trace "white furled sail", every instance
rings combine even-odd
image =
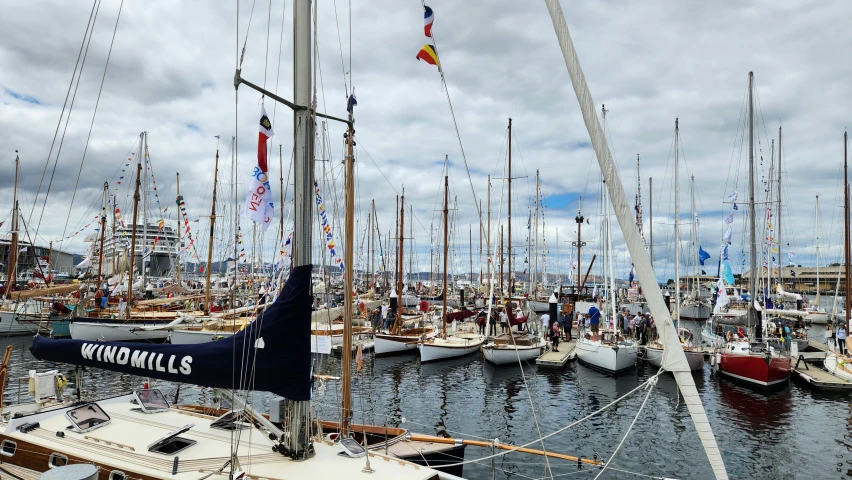
[[[685,402],[716,478],[721,480],[729,478],[720,452],[695,385],[689,366],[657,282],[650,260],[632,217],[633,209],[628,205],[621,180],[618,174],[595,111],[595,106],[583,73],[558,0],[545,0],[582,113],[589,135],[603,174],[611,201],[651,312],[657,322],[665,347],[662,364],[664,369],[673,373]]]

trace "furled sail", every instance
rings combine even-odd
[[[627,202],[624,189],[595,111],[595,106],[576,53],[558,0],[545,0],[584,120],[603,175],[605,179],[608,193],[649,306],[652,314],[658,321],[658,327],[665,346],[662,365],[664,369],[673,373],[716,478],[720,480],[728,478],[723,460],[696,388],[686,358],[666,307],[648,255],[633,219],[633,211]]]
[[[305,401],[310,400],[311,380],[310,323],[311,319],[311,264],[294,268],[276,301],[244,329],[229,338],[198,345],[167,345],[126,342],[92,342],[77,340],[58,340],[36,337],[30,350],[35,357],[42,360],[87,366],[182,383],[187,383],[210,387],[246,389],[268,391],[292,400]]]

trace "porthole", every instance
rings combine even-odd
[[[57,453],[52,453],[49,458],[49,468],[55,468],[65,466],[68,464],[68,460],[67,456]]]
[[[126,480],[126,476],[125,473],[117,470],[114,470],[110,472],[108,480]]]
[[[8,456],[13,456],[16,452],[17,447],[16,442],[9,440],[3,440],[0,446],[0,454]]]

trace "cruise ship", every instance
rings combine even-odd
[[[138,266],[142,264],[143,253],[145,257],[145,265],[148,277],[162,277],[170,275],[172,270],[172,262],[177,260],[180,248],[176,231],[172,226],[164,225],[161,229],[157,223],[148,223],[145,228],[140,224],[136,224],[136,243],[134,263],[136,272],[140,271]],[[118,225],[113,236],[109,229],[104,240],[104,263],[103,267],[104,275],[113,275],[119,272],[126,272],[127,266],[127,258],[131,245],[132,225],[122,226]],[[92,251],[96,251],[99,238],[89,238],[96,246]],[[95,260],[94,269],[97,264]]]

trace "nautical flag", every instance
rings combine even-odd
[[[261,104],[261,115],[259,127],[258,154],[258,165],[254,167],[250,183],[249,193],[243,208],[243,215],[255,222],[262,224],[264,231],[270,226],[274,211],[274,207],[272,201],[271,188],[268,178],[267,155],[266,142],[273,134],[272,126],[263,106]]]
[[[274,135],[271,122],[268,117],[263,104],[261,106],[261,116],[259,124],[258,155],[258,165],[263,173],[268,173],[266,141]]]
[[[790,276],[792,277],[796,277],[796,275],[795,271],[791,269],[790,272]]]
[[[360,372],[363,366],[363,358],[362,347],[359,343],[356,357],[357,371]]]
[[[440,64],[436,50],[434,46],[428,44],[424,45],[415,58],[425,61],[429,64],[438,66],[440,69]]]
[[[706,260],[710,258],[711,256],[708,252],[704,251],[702,247],[700,245],[698,254],[700,265],[704,265]]]
[[[716,304],[714,308],[714,313],[719,313],[722,309],[724,307],[729,304],[730,301],[726,291],[723,279],[720,278],[717,284],[717,297]]]
[[[729,225],[723,237],[723,242],[726,244],[731,244],[732,236],[732,227],[733,226]]]
[[[357,101],[355,96],[354,87],[352,93],[349,97],[347,103],[347,111],[351,114],[353,114],[354,110],[354,106],[357,106]]]
[[[29,247],[25,246],[24,247],[20,249],[21,254],[23,252],[27,252]]]
[[[724,281],[731,285],[735,285],[735,278],[733,274],[732,270],[728,261],[724,261],[723,266],[723,271],[722,276],[723,274]]]
[[[424,16],[424,32],[426,37],[432,37],[431,31],[434,20],[434,16],[433,11],[430,7],[424,6],[425,11]]]

